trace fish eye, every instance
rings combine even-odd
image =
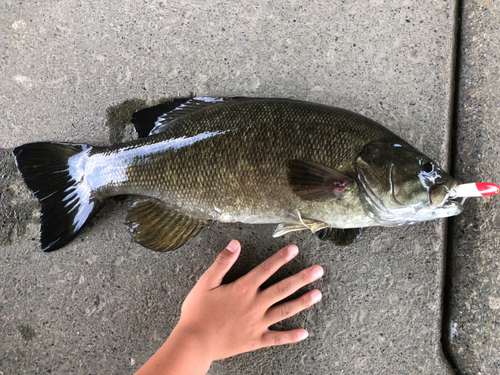
[[[434,171],[434,165],[429,161],[427,162],[423,165],[423,171],[426,173],[430,173]]]

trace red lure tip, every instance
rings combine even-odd
[[[500,191],[500,186],[496,184],[492,183],[487,183],[479,182],[481,183],[476,183],[476,187],[481,194],[483,196],[497,195]]]

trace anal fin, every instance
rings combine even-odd
[[[332,241],[335,245],[340,246],[345,246],[349,245],[355,241],[356,239],[360,237],[361,233],[361,228],[353,228],[345,229],[329,227],[322,229],[316,233],[318,237],[322,240],[328,240]]]
[[[147,199],[135,203],[128,212],[126,223],[135,241],[141,245],[150,249],[160,252],[174,250],[182,246],[192,238],[199,234],[203,229],[216,223],[211,220],[204,220],[196,219],[172,210],[159,200],[153,199]]]

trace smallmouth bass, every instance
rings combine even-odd
[[[97,147],[81,144],[42,142],[22,145],[13,150],[17,166],[27,185],[41,203],[41,244],[44,251],[55,250],[67,244],[97,212],[106,198],[122,194],[140,195],[148,198],[133,204],[127,215],[126,223],[135,241],[158,252],[177,249],[206,228],[217,222],[238,222],[252,224],[278,224],[274,237],[294,231],[307,229],[324,239],[330,238],[337,244],[346,245],[358,238],[361,227],[378,226],[397,226],[456,215],[462,211],[462,205],[450,199],[450,192],[458,182],[435,163],[392,132],[370,119],[346,110],[324,105],[286,99],[240,98],[194,98],[180,99],[136,112],[132,119],[140,139],[109,147]]]

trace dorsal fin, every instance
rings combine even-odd
[[[191,99],[187,98],[182,98],[172,100],[174,101],[162,103],[158,105],[140,110],[134,113],[132,117],[132,122],[139,137],[140,138],[148,136],[161,116],[179,107],[184,103]]]
[[[193,113],[197,111],[217,104],[228,99],[205,97],[198,97],[194,98],[189,98],[175,99],[171,102],[167,102],[151,107],[143,109],[133,114],[132,118],[132,122],[139,137],[140,138],[163,132],[170,123],[183,116]]]

